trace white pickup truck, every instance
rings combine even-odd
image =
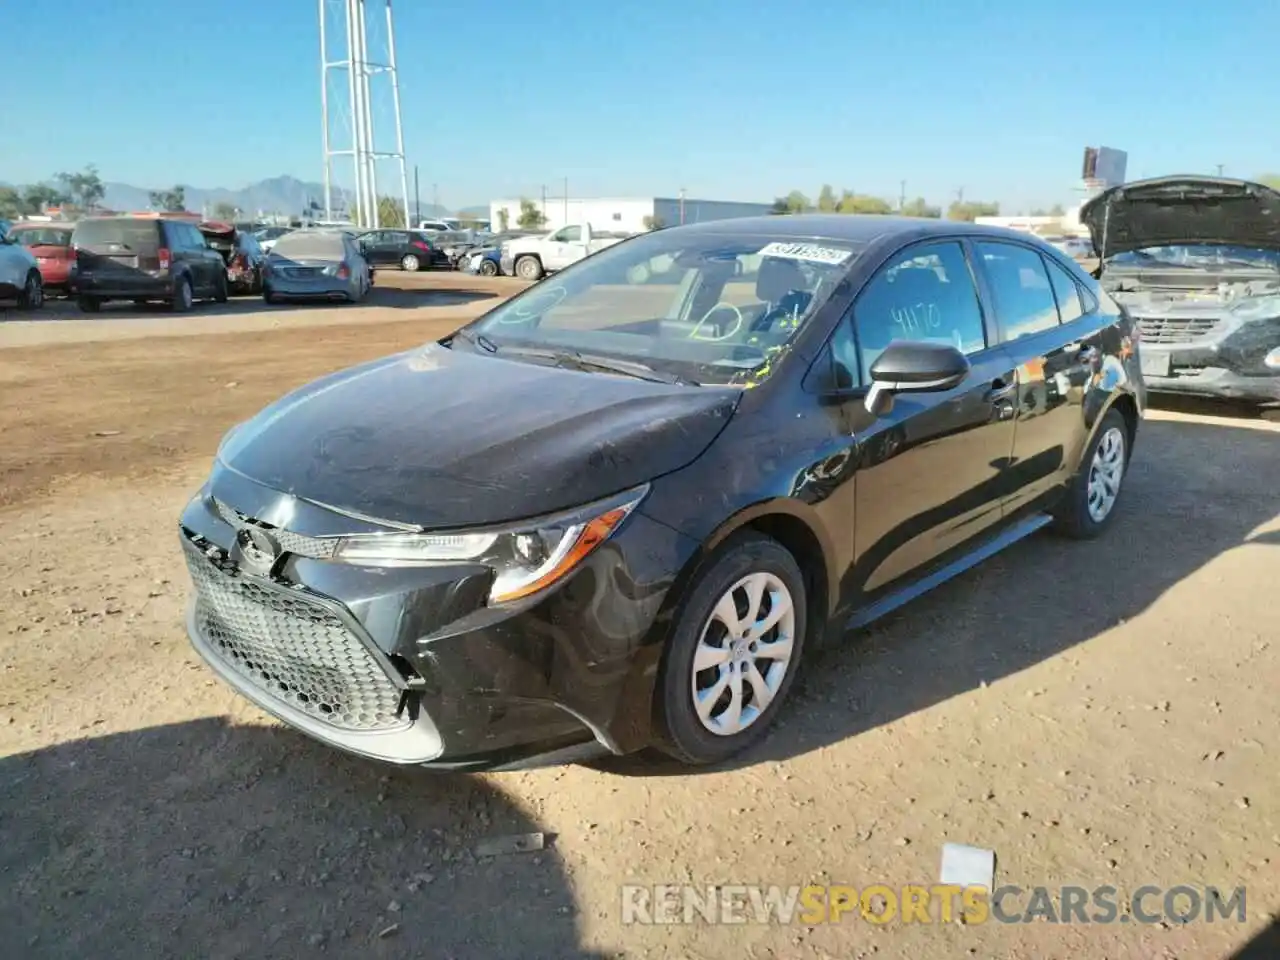
[[[610,233],[594,230],[590,224],[574,224],[565,226],[544,235],[518,238],[504,243],[500,250],[500,266],[502,274],[530,281],[537,281],[547,274],[564,268],[604,248],[627,238],[630,234]]]

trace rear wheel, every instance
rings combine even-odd
[[[79,296],[77,299],[78,308],[83,312],[90,313],[95,313],[101,311],[101,301],[95,297],[87,296]]]
[[[220,274],[215,286],[214,299],[215,303],[226,303],[229,298],[228,281],[225,274]]]
[[[1129,463],[1130,437],[1127,421],[1118,410],[1112,409],[1103,418],[1082,460],[1081,465],[1055,515],[1055,530],[1075,539],[1092,539],[1100,535],[1112,520]]]
[[[182,276],[177,282],[174,293],[170,301],[170,306],[173,311],[184,313],[190,311],[193,305],[193,292],[189,278]]]
[[[43,306],[45,298],[42,277],[37,271],[31,270],[28,274],[21,294],[18,300],[19,308],[27,310],[38,310]]]
[[[700,765],[725,760],[759,739],[773,721],[790,688],[799,664],[807,628],[805,580],[793,556],[776,541],[753,532],[733,537],[699,575],[682,605],[663,659],[656,695],[662,749],[684,763]]]
[[[488,277],[495,276],[498,272],[498,265],[493,261],[489,259],[483,259],[479,265],[478,272],[482,275]]]
[[[421,266],[419,258],[413,254],[405,254],[401,259],[400,263],[402,270],[410,272],[417,272]]]

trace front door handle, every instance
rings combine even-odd
[[[995,378],[984,395],[984,401],[995,404],[1008,399],[1017,391],[1016,378],[1012,376]]]

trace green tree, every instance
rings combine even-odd
[[[1049,211],[1049,216],[1061,217],[1065,215],[1065,210],[1062,204],[1059,203],[1052,206]]]
[[[500,233],[507,233],[510,229],[510,213],[508,208],[504,207],[499,210],[497,219]]]
[[[172,189],[160,191],[150,191],[149,196],[150,207],[166,212],[185,212],[185,187],[176,184]]]
[[[546,223],[546,217],[533,201],[521,198],[520,203],[520,211],[517,221],[518,227],[523,230],[538,230]]]
[[[824,184],[820,191],[817,203],[817,207],[820,212],[829,213],[836,212],[838,208],[839,203],[834,190],[829,184]]]
[[[238,212],[238,208],[232,203],[225,201],[220,201],[213,206],[212,214],[214,219],[225,222],[230,222],[236,219]]]
[[[665,222],[659,217],[652,215],[646,215],[643,219],[644,228],[648,231],[659,230],[665,228]]]
[[[999,216],[999,204],[979,201],[954,201],[948,209],[947,218],[952,220],[973,222],[978,216]]]
[[[892,213],[892,206],[882,198],[858,194],[845,190],[837,206],[838,212],[844,214],[873,214],[882,215]]]
[[[63,192],[51,186],[43,184],[37,184],[26,187],[23,192],[23,201],[27,213],[35,214],[42,213],[48,206],[57,206],[66,203],[68,198]]]
[[[1280,190],[1280,174],[1270,173],[1260,174],[1255,181],[1274,189]]]
[[[927,218],[941,218],[941,207],[929,205],[923,197],[917,197],[903,204],[901,214],[905,216]]]
[[[11,187],[0,186],[0,217],[11,219],[21,216],[24,212],[23,199],[17,190]]]
[[[95,166],[91,164],[79,172],[71,173],[66,172],[57,174],[55,179],[63,185],[65,191],[76,205],[87,210],[93,210],[100,204],[105,194],[105,187]]]
[[[378,199],[378,222],[381,227],[401,227],[405,226],[402,204],[393,197],[383,196]]]

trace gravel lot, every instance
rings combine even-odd
[[[275,724],[216,681],[190,650],[180,624],[187,586],[172,525],[225,429],[292,387],[325,372],[439,336],[519,284],[454,276],[390,274],[367,307],[268,308],[247,300],[186,315],[108,311],[90,321],[54,304],[43,319],[0,324],[0,732],[0,956],[7,957],[761,957],[1222,958],[1260,934],[1280,909],[1280,604],[1275,601],[1280,575],[1280,426],[1207,406],[1155,411],[1144,426],[1116,526],[1093,545],[1035,536],[814,662],[774,734],[732,768],[695,775],[637,759],[515,774],[467,776],[391,770],[335,753]],[[940,846],[950,840],[996,849],[999,884],[1247,887],[1248,923],[875,925],[849,915],[840,925],[624,926],[621,883],[926,885],[937,881]],[[473,852],[481,839],[534,831],[549,835],[545,851],[488,857]]]

